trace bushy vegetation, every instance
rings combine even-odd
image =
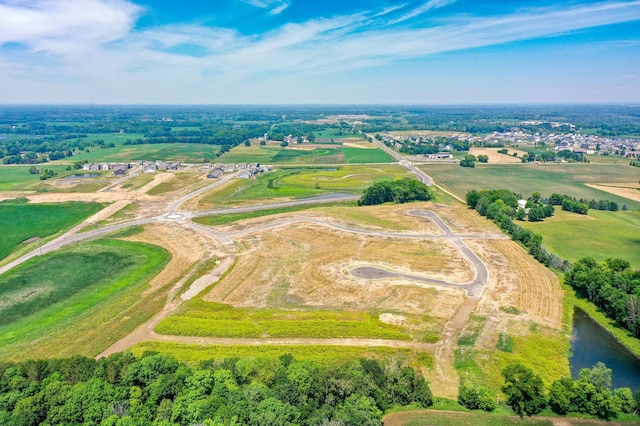
[[[496,395],[487,387],[483,385],[472,385],[468,384],[463,380],[461,380],[458,395],[458,403],[463,407],[474,410],[477,409],[485,411],[493,411],[497,406],[496,399],[497,401]]]
[[[580,294],[599,307],[612,319],[620,325],[633,333],[635,337],[640,337],[640,270],[631,270],[629,262],[618,259],[608,259],[601,263],[597,263],[593,258],[584,258],[579,260],[565,276],[565,283],[571,286]]]
[[[431,199],[432,195],[428,186],[416,180],[410,178],[400,179],[401,180],[379,182],[371,186],[365,190],[361,198],[358,202],[358,205],[373,205],[382,204],[386,202],[404,203],[414,201],[427,201]]]
[[[381,425],[382,412],[390,407],[410,405],[426,408],[432,404],[432,396],[427,382],[411,368],[394,360],[383,363],[374,360],[362,359],[339,366],[325,367],[286,355],[279,358],[238,358],[203,362],[198,368],[191,368],[168,356],[149,353],[139,359],[128,353],[122,353],[98,360],[78,357],[45,361],[30,361],[14,364],[0,364],[0,423],[4,425],[70,425],[74,424],[109,425],[297,425],[337,424]]]
[[[555,381],[550,385],[548,398],[550,407],[555,413],[563,415],[570,412],[587,414],[608,420],[617,417],[619,413],[636,414],[640,406],[640,391],[636,392],[635,398],[630,388],[618,388],[611,391],[611,371],[603,363],[599,363],[591,369],[582,369],[576,381],[567,376]]]

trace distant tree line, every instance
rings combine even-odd
[[[562,206],[562,210],[568,211],[580,214],[587,214],[588,209],[614,211],[618,211],[619,207],[616,202],[607,200],[597,200],[593,199],[589,200],[582,198],[579,199],[565,194],[563,195],[554,192],[546,201],[552,205],[558,205]]]
[[[0,424],[9,426],[28,425],[90,425],[113,426],[138,425],[208,425],[212,426],[259,425],[381,425],[382,412],[394,406],[410,405],[425,408],[432,405],[432,395],[428,384],[420,374],[396,359],[383,362],[365,359],[345,363],[339,366],[324,367],[311,362],[298,361],[288,354],[277,359],[236,358],[219,361],[206,361],[196,368],[191,368],[166,355],[150,353],[138,359],[129,353],[119,353],[98,361],[78,356],[68,359],[32,360],[16,363],[0,363]]]
[[[640,270],[631,270],[629,262],[618,259],[607,259],[602,263],[598,263],[592,258],[587,257],[577,261],[565,276],[565,282],[575,289],[577,293],[587,298],[602,310],[606,315],[631,332],[636,337],[640,337]]]
[[[388,202],[404,203],[414,201],[427,201],[431,199],[432,195],[428,186],[416,180],[409,178],[405,178],[394,181],[387,181],[379,182],[367,188],[358,202],[358,205],[374,205],[381,204]]]

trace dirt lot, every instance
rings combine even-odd
[[[397,279],[374,281],[360,280],[347,274],[350,267],[373,264],[403,272],[409,272],[442,279],[467,280],[470,275],[469,267],[459,268],[466,263],[452,247],[440,240],[414,241],[375,238],[299,224],[291,227],[265,232],[257,236],[247,236],[240,241],[241,250],[235,267],[227,277],[205,296],[206,300],[246,307],[297,307],[302,306],[347,309],[388,309],[410,313],[431,315],[442,319],[451,317],[465,296],[461,290],[437,288],[427,285],[422,286],[412,281]]]
[[[526,153],[526,152],[511,148],[505,148],[508,150],[508,154],[501,154],[497,152],[499,148],[478,148],[474,147],[470,149],[469,153],[476,156],[481,155],[487,155],[489,158],[489,164],[508,164],[521,163],[520,157]],[[518,157],[513,157],[512,153],[517,153]]]
[[[625,184],[618,183],[614,184],[585,184],[591,187],[597,189],[608,192],[612,194],[627,198],[631,200],[640,202],[640,183],[631,183]]]

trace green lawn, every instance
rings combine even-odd
[[[255,179],[243,180],[237,180],[225,188],[210,193],[201,199],[201,205],[235,205],[260,200],[267,200],[281,198],[303,198],[339,192],[346,193],[359,194],[367,187],[374,183],[385,180],[392,180],[410,176],[408,172],[399,166],[381,165],[371,166],[345,166],[335,169],[288,169],[262,174]]]
[[[156,246],[108,239],[79,245],[30,260],[0,277],[0,359],[15,359],[28,353],[30,357],[80,354],[94,356],[149,316],[148,311],[142,315],[128,310],[142,299],[140,293],[147,282],[165,265],[169,258],[168,252]]]
[[[29,173],[29,169],[33,166],[29,165],[21,165],[17,166],[11,165],[0,165],[0,191],[17,191],[30,189],[41,182],[39,174],[33,174]],[[39,169],[50,169],[61,174],[65,172],[66,166],[56,165],[44,163],[36,165]]]
[[[0,206],[0,228],[3,232],[0,242],[0,259],[6,258],[22,242],[33,237],[43,238],[69,229],[86,218],[96,213],[104,208],[104,204],[72,202],[52,204],[34,204],[3,202]]]
[[[640,203],[586,186],[585,183],[621,183],[638,182],[640,178],[640,168],[623,165],[597,164],[546,164],[480,165],[476,163],[476,168],[467,168],[456,165],[450,165],[440,164],[421,166],[421,169],[434,178],[438,184],[462,198],[472,189],[507,189],[528,197],[534,191],[541,192],[543,196],[548,196],[554,192],[574,196],[578,198],[597,199],[605,199],[617,202],[621,206],[626,203],[630,209],[640,209]]]
[[[564,259],[575,261],[583,257],[589,256],[601,261],[610,257],[625,259],[631,263],[636,269],[640,269],[640,211],[622,211],[614,212],[590,210],[587,216],[566,212],[556,208],[556,213],[554,217],[546,219],[542,222],[517,222],[517,223],[543,236],[543,245],[550,251]]]

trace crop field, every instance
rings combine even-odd
[[[367,187],[373,183],[385,180],[392,180],[410,176],[406,170],[397,166],[382,165],[378,166],[345,166],[335,169],[285,169],[259,175],[254,179],[244,180],[237,179],[231,184],[208,193],[198,201],[200,209],[207,208],[213,205],[238,205],[250,203],[258,200],[306,198],[333,193],[348,193],[359,194]]]
[[[34,204],[6,202],[0,203],[0,227],[3,231],[0,241],[0,259],[3,259],[16,249],[18,245],[32,238],[41,239],[61,231],[67,230],[84,219],[96,213],[106,206],[96,203],[82,203],[74,202],[55,204]],[[29,247],[33,248],[38,242],[33,242]]]
[[[19,359],[27,353],[31,356],[50,357],[78,353],[93,356],[116,335],[123,332],[123,326],[129,321],[123,321],[123,313],[135,306],[135,300],[140,298],[140,290],[167,262],[168,254],[157,246],[106,239],[79,245],[28,261],[0,277],[0,291],[2,295],[0,311],[0,359]],[[80,333],[83,327],[91,326],[90,333]],[[137,325],[135,317],[130,323]]]
[[[271,345],[267,343],[256,345],[191,345],[163,342],[142,342],[133,347],[132,351],[135,355],[139,356],[148,351],[159,352],[173,356],[179,361],[192,365],[197,365],[203,361],[214,359],[218,360],[242,357],[253,357],[259,359],[266,359],[277,360],[281,355],[291,354],[298,360],[311,361],[325,366],[341,365],[352,360],[363,358],[387,358],[400,355],[409,359],[415,365],[429,365],[432,361],[432,354],[425,352],[415,352],[408,349],[404,349],[385,347],[332,346],[312,345]]]
[[[389,155],[379,149],[361,148],[349,146],[342,146],[337,144],[328,146],[306,145],[301,146],[295,145],[285,148],[277,146],[254,146],[247,147],[243,145],[235,147],[230,151],[222,155],[217,161],[224,163],[253,163],[281,165],[286,164],[292,165],[301,164],[311,164],[324,165],[350,163],[379,163],[392,162],[393,160]]]
[[[153,161],[157,160],[170,161],[193,162],[203,162],[204,159],[213,160],[220,147],[216,145],[200,144],[172,143],[164,143],[162,144],[149,144],[118,146],[111,148],[97,149],[88,153],[84,153],[73,157],[74,161],[105,162],[119,162],[143,160]]]
[[[620,205],[626,203],[630,209],[640,209],[640,203],[600,190],[590,187],[585,184],[598,184],[638,182],[640,178],[640,168],[601,164],[531,164],[509,165],[480,165],[476,163],[476,168],[465,168],[458,165],[447,165],[443,164],[424,166],[420,166],[427,174],[431,175],[438,184],[462,198],[472,189],[507,189],[528,197],[534,191],[541,192],[543,196],[548,196],[555,192],[588,199],[605,199],[614,201]]]
[[[588,256],[600,261],[610,257],[625,259],[631,263],[635,269],[640,268],[640,211],[620,211],[616,212],[589,210],[588,215],[580,215],[556,209],[555,216],[536,223],[528,222],[518,223],[522,226],[542,235],[544,247],[564,259],[574,261]]]
[[[42,182],[39,174],[33,174],[29,173],[30,165],[24,166],[4,165],[0,167],[0,191],[18,191],[30,189]],[[65,172],[66,166],[55,165],[51,164],[43,164],[36,166],[39,168],[47,168],[61,174]]]

